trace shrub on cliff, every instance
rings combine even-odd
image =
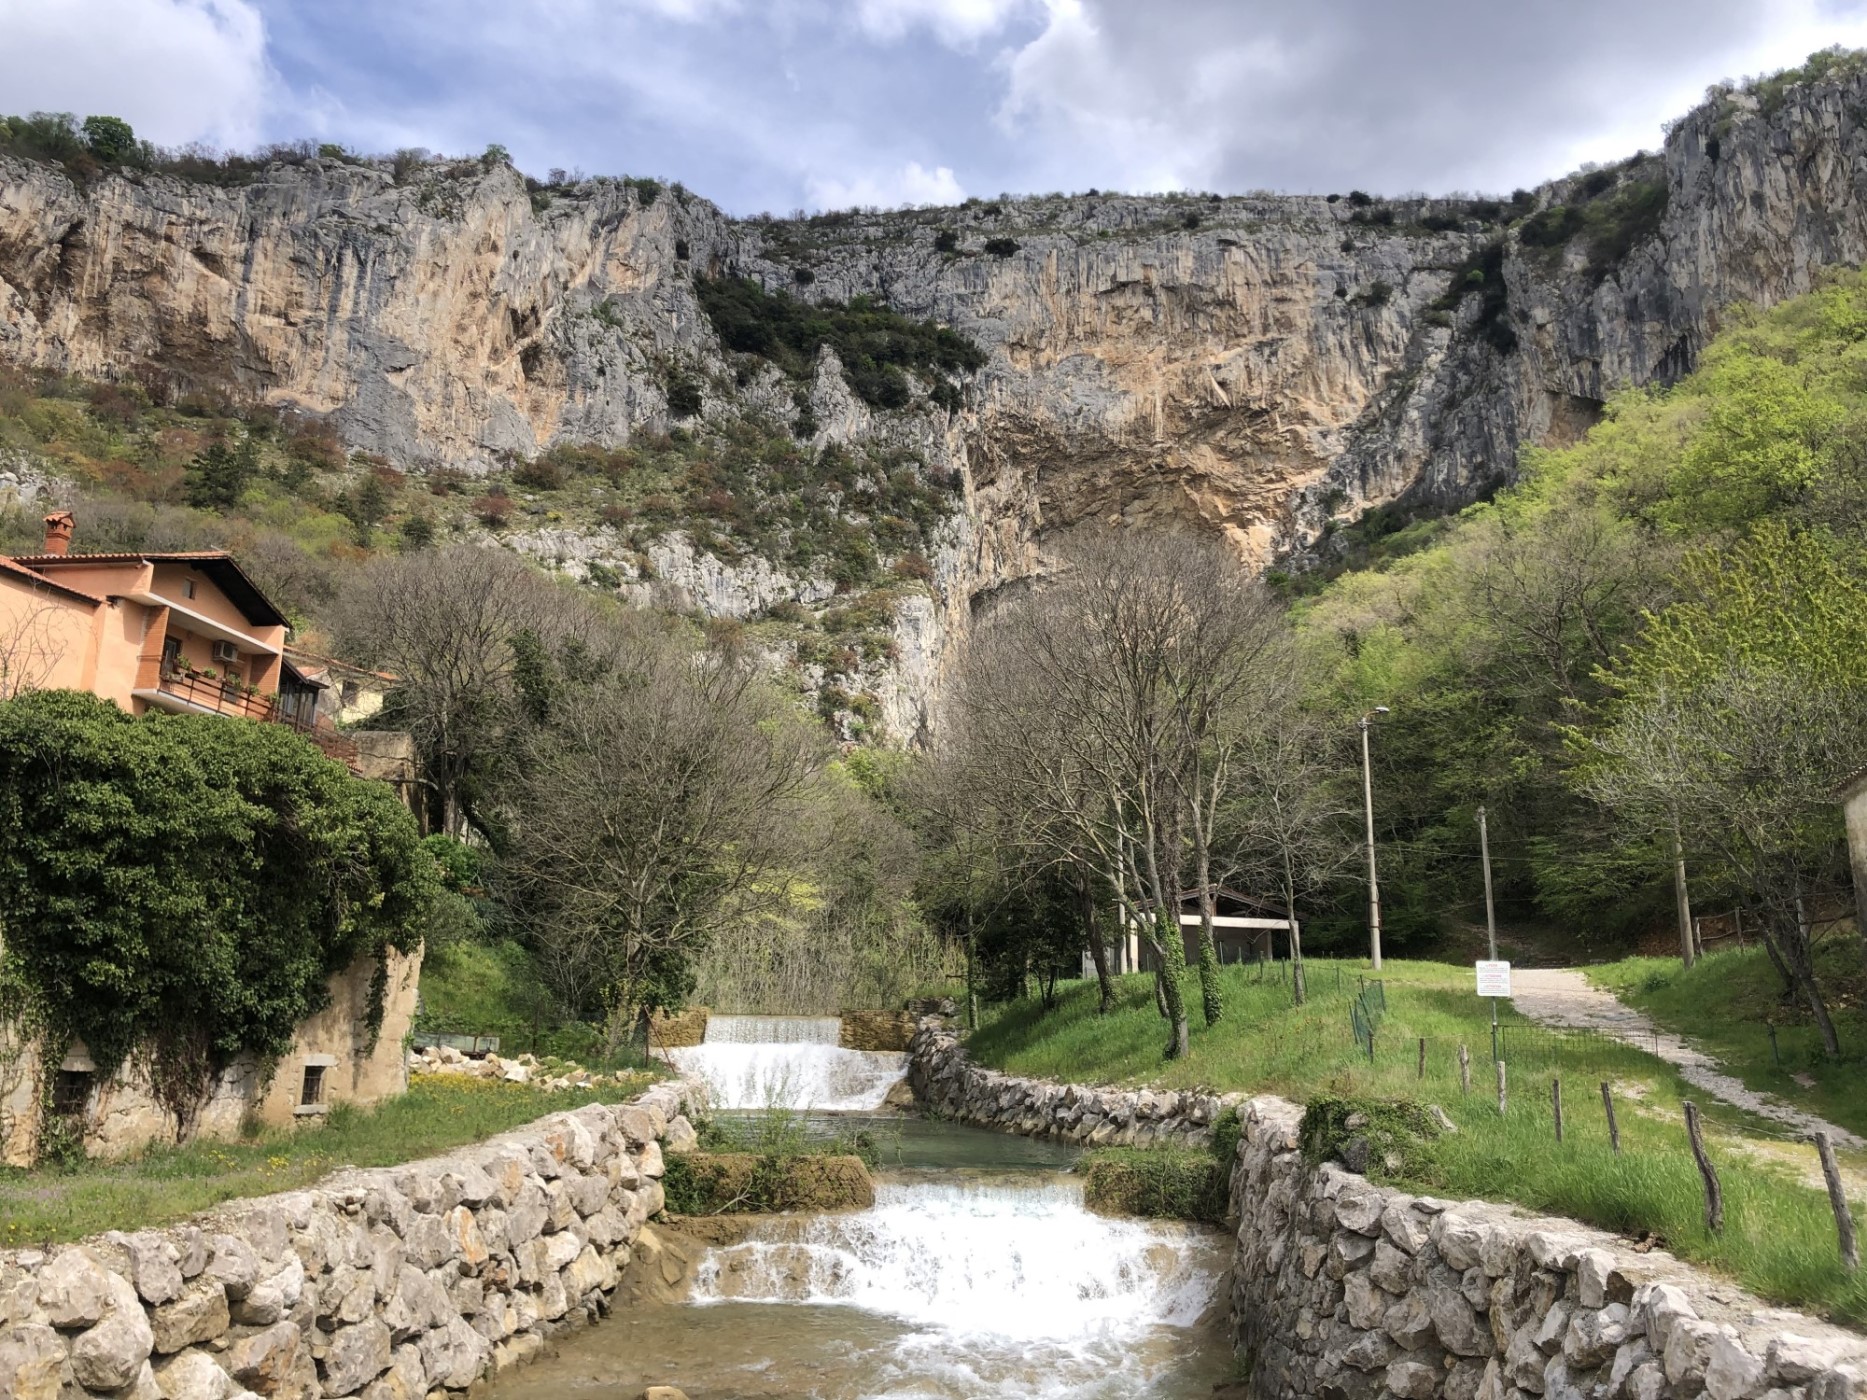
[[[846,303],[800,301],[784,292],[768,293],[757,283],[745,278],[695,278],[695,290],[725,349],[769,359],[798,380],[812,376],[819,351],[826,346],[836,353],[851,389],[872,406],[892,408],[906,406],[909,395],[904,369],[953,374],[974,371],[985,364],[985,353],[965,336],[929,321],[914,320],[861,296]]]

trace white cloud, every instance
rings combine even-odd
[[[1697,77],[1656,72],[1650,85],[1622,93],[1623,103],[1608,125],[1567,145],[1550,173],[1577,167],[1586,162],[1610,163],[1639,149],[1656,149],[1664,122],[1681,116],[1703,99],[1706,88],[1716,81],[1739,80],[1801,65],[1815,51],[1838,44],[1850,48],[1867,47],[1867,14],[1838,14],[1823,0],[1765,0],[1759,7],[1762,19],[1758,32],[1737,35],[1722,57],[1726,67],[1713,73],[1709,66]]]
[[[862,175],[847,181],[831,177],[809,176],[807,182],[812,207],[829,209],[872,206],[886,208],[923,204],[945,205],[958,203],[966,197],[950,166],[939,166],[930,171],[916,161],[910,161],[893,171],[877,175]]]
[[[1391,193],[1509,187],[1659,145],[1661,122],[1686,112],[1723,69],[1737,75],[1792,66],[1822,46],[1867,44],[1867,7],[1862,0],[1417,0],[1256,0],[1248,6],[1232,0],[1046,0],[1043,30],[1001,61],[1005,84],[996,119],[1007,143],[1022,152],[1022,187],[1326,191],[1355,185]]]
[[[730,13],[739,8],[737,0],[627,0],[628,7],[677,21],[691,23],[712,18],[716,15]]]
[[[928,28],[945,43],[956,46],[968,45],[1004,27],[1018,13],[1035,8],[1033,0],[859,0],[857,19],[863,30],[872,37],[884,41],[900,40],[915,28]]]
[[[201,140],[224,146],[250,146],[260,129],[269,83],[263,19],[250,0],[0,0],[0,52],[6,55],[5,105],[11,111],[49,110],[118,115],[131,122],[140,135],[165,145]]]

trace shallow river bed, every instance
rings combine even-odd
[[[857,1213],[763,1218],[740,1243],[710,1250],[702,1260],[687,1304],[626,1304],[593,1328],[563,1337],[553,1354],[502,1378],[489,1392],[495,1400],[632,1400],[646,1384],[677,1384],[694,1400],[813,1396],[826,1400],[981,1400],[985,1396],[1101,1400],[1195,1400],[1232,1376],[1219,1295],[1227,1243],[1219,1231],[1175,1224],[1103,1218],[1082,1207],[1080,1179],[1061,1170],[1073,1154],[1064,1148],[947,1124],[866,1118],[821,1121],[821,1130],[867,1126],[884,1145],[875,1208]]]

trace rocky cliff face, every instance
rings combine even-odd
[[[1086,519],[1203,522],[1258,559],[1315,548],[1332,526],[1380,503],[1449,508],[1509,478],[1522,444],[1565,440],[1584,429],[1616,387],[1669,381],[1686,371],[1732,302],[1774,303],[1866,253],[1867,77],[1842,75],[1758,100],[1731,93],[1677,123],[1660,156],[1540,188],[1509,223],[1472,201],[1333,202],[1317,197],[1039,197],[937,210],[737,222],[689,193],[604,180],[532,197],[510,167],[432,166],[399,184],[386,168],[327,160],[280,167],[237,189],[114,176],[79,190],[56,169],[0,160],[0,356],[102,377],[141,375],[179,386],[231,386],[333,421],[348,442],[406,464],[481,468],[564,441],[616,442],[669,424],[668,387],[678,377],[701,386],[704,417],[756,410],[789,422],[794,394],[775,369],[723,353],[693,291],[695,273],[740,273],[808,299],[865,296],[960,328],[989,352],[960,409],[873,410],[848,392],[830,361],[809,390],[818,444],[887,441],[967,480],[963,512],[936,567],[936,652],[948,648],[974,598],[1037,567],[1043,540]],[[703,561],[669,560],[698,598],[764,595],[779,584],[725,578]]]

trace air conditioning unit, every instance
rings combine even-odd
[[[211,652],[212,660],[216,665],[225,666],[238,664],[239,654],[234,643],[226,641],[214,641],[212,645]]]

